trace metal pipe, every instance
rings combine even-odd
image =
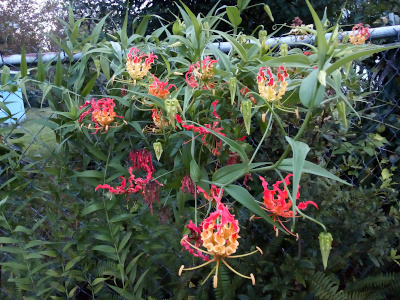
[[[291,46],[299,45],[297,43],[310,44],[314,43],[315,36],[311,35],[307,35],[303,36],[299,35],[297,36],[285,36],[277,38],[271,38],[266,41],[266,44],[273,46],[279,43],[285,43]],[[371,32],[370,39],[372,40],[393,37],[397,37],[396,40],[400,40],[400,24],[395,26],[388,26],[375,28],[371,28]],[[0,55],[0,67],[4,65],[19,65],[21,61],[21,54],[15,54],[13,55]],[[68,57],[63,50],[62,52],[54,52],[42,53],[43,62],[47,62],[52,60],[56,60],[59,54],[62,60],[68,59]],[[228,53],[231,49],[231,44],[228,42],[212,43],[216,46],[223,52]],[[31,53],[26,55],[27,64],[33,64],[37,63],[38,57],[38,53]],[[83,57],[81,52],[73,54],[73,60],[76,61]],[[338,38],[341,39],[344,35],[352,33],[350,30],[345,32],[340,32]],[[327,40],[332,34],[328,33],[325,36]]]

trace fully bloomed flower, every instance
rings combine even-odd
[[[219,60],[213,60],[208,56],[203,60],[198,62],[190,66],[188,71],[185,76],[186,80],[190,87],[195,88],[199,87],[199,80],[202,85],[202,89],[212,89],[215,85],[215,83],[210,81],[214,76],[214,70],[213,72],[214,64]]]
[[[263,199],[264,201],[264,205],[263,209],[269,212],[274,216],[274,221],[277,217],[283,227],[286,229],[279,218],[280,217],[289,218],[293,217],[292,203],[284,186],[282,191],[278,186],[284,183],[282,181],[278,181],[273,185],[273,189],[269,191],[267,182],[262,176],[258,176],[262,182],[262,185],[264,189],[264,195]],[[314,205],[318,210],[318,207],[316,203],[312,201],[308,201],[304,202],[300,202],[297,206],[297,208],[302,210],[306,208],[310,204]],[[294,175],[290,174],[284,178],[286,186],[289,186],[290,184],[289,178]],[[299,191],[297,191],[296,200],[299,199],[300,195]],[[295,216],[297,213],[295,211]]]
[[[116,117],[119,118],[123,118],[122,116],[118,116],[114,111],[115,104],[114,99],[108,98],[103,98],[98,100],[94,98],[90,101],[86,101],[81,107],[80,105],[79,109],[87,108],[90,105],[89,109],[81,113],[78,122],[81,123],[83,119],[89,114],[92,114],[92,120],[94,123],[94,127],[96,130],[93,134],[97,133],[100,130],[106,133],[110,127],[116,127],[116,124],[113,126],[112,123]],[[91,129],[91,125],[89,125],[88,128]]]
[[[288,83],[287,83],[286,79],[288,76],[286,69],[281,65],[278,70],[277,75],[278,80],[274,82],[274,77],[270,68],[268,67],[263,67],[259,70],[257,78],[259,93],[264,99],[270,102],[276,101],[280,100],[285,93],[286,92]]]
[[[368,27],[364,27],[362,23],[359,23],[352,28],[352,32],[349,37],[350,43],[352,43],[354,45],[359,45],[364,44],[366,40],[370,37],[370,32]]]
[[[224,263],[229,269],[239,276],[252,280],[253,285],[255,285],[255,279],[253,274],[246,276],[238,272],[229,265],[225,260],[227,258],[234,258],[241,257],[253,254],[257,252],[262,252],[258,246],[256,251],[242,255],[231,256],[236,252],[239,245],[238,239],[240,238],[239,233],[239,226],[238,222],[230,212],[227,207],[219,201],[217,203],[217,209],[215,212],[211,213],[209,217],[205,219],[199,227],[202,227],[200,235],[203,247],[207,249],[207,251],[202,250],[197,246],[190,243],[188,236],[184,236],[181,241],[182,245],[189,247],[213,257],[212,259],[199,266],[191,268],[184,268],[184,264],[179,271],[179,277],[184,270],[193,270],[201,267],[213,262],[216,262],[216,267],[211,271],[202,284],[215,272],[213,283],[214,288],[216,288],[218,283],[218,272],[220,262]],[[200,228],[196,228],[197,234],[200,230]],[[200,256],[193,253],[191,253],[195,256]]]
[[[137,47],[132,47],[129,51],[127,55],[127,60],[126,64],[127,70],[131,77],[134,81],[136,84],[136,80],[139,80],[146,76],[149,71],[150,71],[152,63],[153,63],[155,58],[159,58],[155,55],[151,53],[147,54],[139,53],[139,49],[135,48]],[[133,55],[132,53],[133,50]]]
[[[169,91],[173,86],[176,90],[176,86],[172,84],[168,84],[168,79],[164,82],[160,81],[157,77],[151,74],[154,79],[154,80],[149,86],[149,94],[160,98],[165,100],[168,94],[170,93]]]

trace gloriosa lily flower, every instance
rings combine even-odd
[[[218,282],[218,270],[221,262],[227,266],[231,271],[240,276],[252,280],[252,284],[255,285],[255,277],[251,272],[250,276],[246,276],[238,272],[227,263],[225,259],[230,258],[235,258],[247,256],[258,252],[262,253],[261,249],[256,246],[257,250],[246,254],[233,256],[237,249],[239,244],[238,240],[239,236],[239,226],[238,221],[234,219],[234,215],[231,214],[226,206],[222,204],[220,199],[218,197],[217,206],[217,210],[214,212],[200,224],[201,230],[201,235],[202,246],[208,250],[206,251],[202,250],[196,245],[191,244],[187,235],[182,238],[181,243],[185,248],[190,247],[198,251],[195,256],[199,256],[198,253],[201,252],[213,257],[212,259],[199,266],[191,268],[185,268],[183,264],[179,270],[179,276],[185,271],[197,269],[216,261],[216,265],[202,283],[203,285],[207,280],[214,272],[213,285],[216,289]],[[200,231],[199,227],[196,232]]]
[[[130,155],[130,159],[132,163],[132,167],[129,168],[130,177],[128,179],[129,185],[130,186],[126,187],[127,180],[122,176],[120,177],[121,181],[121,185],[116,187],[115,188],[107,184],[99,185],[95,188],[95,192],[99,189],[104,189],[108,190],[111,194],[133,194],[141,191],[145,201],[150,207],[152,214],[153,212],[152,204],[154,200],[158,201],[158,187],[163,185],[153,178],[152,175],[155,171],[152,162],[152,156],[147,150],[143,149],[139,151],[135,150],[131,151]],[[135,178],[134,171],[143,171],[147,173],[146,178]]]
[[[288,83],[287,83],[286,79],[288,76],[286,69],[281,65],[278,70],[277,75],[278,80],[274,82],[274,78],[271,69],[268,67],[263,67],[259,70],[257,78],[259,93],[264,99],[270,102],[276,101],[280,100],[285,93],[286,92]],[[279,82],[279,87],[278,85]]]
[[[355,45],[359,45],[364,44],[367,39],[369,38],[370,34],[369,28],[363,26],[363,23],[358,23],[360,24],[356,24],[352,29],[352,32],[349,37],[349,40],[351,44]]]
[[[134,80],[134,84],[136,84],[136,80],[139,80],[146,76],[149,71],[150,71],[152,63],[155,61],[153,60],[158,58],[158,57],[152,53],[148,54],[139,53],[139,55],[138,56],[139,49],[135,47],[132,47],[129,51],[127,55],[127,60],[126,64],[127,70],[133,80]],[[133,54],[132,56],[132,52],[133,50]]]
[[[190,66],[188,71],[185,76],[186,80],[190,87],[197,88],[199,85],[198,81],[201,81],[202,85],[202,89],[212,89],[215,85],[215,83],[209,81],[214,77],[214,73],[213,69],[214,65],[218,60],[213,60],[208,56],[203,60],[198,62]]]
[[[90,104],[91,107],[80,115],[78,122],[81,123],[82,119],[89,114],[92,114],[92,120],[94,123],[94,129],[97,129],[93,134],[97,133],[100,129],[102,133],[108,132],[108,128],[122,126],[116,123],[116,121],[114,125],[111,125],[115,117],[119,118],[123,118],[122,116],[118,116],[114,111],[115,104],[114,99],[108,98],[103,98],[98,100],[94,98],[90,101],[86,101],[81,107],[80,105],[79,109],[87,108]],[[92,129],[90,123],[87,129]],[[125,121],[122,122],[126,123]]]
[[[262,182],[262,185],[264,189],[264,199],[263,197],[265,207],[260,207],[271,213],[274,217],[274,221],[277,219],[286,231],[293,235],[283,224],[279,217],[289,218],[293,217],[292,202],[288,198],[288,193],[284,187],[282,191],[278,186],[284,182],[278,181],[273,185],[273,189],[269,191],[267,182],[262,176],[258,176]],[[306,208],[310,204],[314,205],[318,210],[318,207],[316,203],[312,201],[307,201],[305,202],[300,202],[296,207],[302,210]],[[294,174],[289,174],[284,179],[286,186],[290,185],[289,178]],[[299,199],[300,195],[299,191],[297,191],[296,200]],[[295,216],[297,213],[295,211]]]
[[[170,94],[169,90],[173,87],[176,89],[176,86],[172,84],[168,84],[168,79],[164,82],[160,81],[157,77],[152,74],[151,74],[154,79],[154,80],[149,86],[149,94],[160,98],[165,100],[166,99],[168,94]]]

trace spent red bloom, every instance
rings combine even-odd
[[[116,187],[115,188],[107,184],[99,185],[95,188],[95,192],[99,189],[104,189],[108,190],[111,194],[134,194],[141,191],[145,201],[150,207],[152,214],[153,212],[152,204],[156,199],[159,203],[158,196],[158,188],[163,185],[153,178],[152,175],[155,171],[152,162],[152,156],[147,150],[143,149],[139,151],[135,150],[130,152],[130,158],[133,165],[128,170],[130,175],[128,179],[129,186],[127,188],[127,180],[122,176],[120,177],[121,181],[121,185]],[[146,174],[144,178],[140,177],[136,178],[135,171],[138,172],[142,171]]]
[[[181,184],[181,191],[184,193],[189,193],[193,195],[195,194],[195,190],[194,183],[191,178],[189,173],[182,179]]]
[[[90,106],[89,109],[81,113],[78,121],[80,124],[86,116],[90,114],[92,115],[92,121],[96,130],[93,134],[97,133],[100,129],[103,132],[107,132],[109,128],[118,126],[116,122],[113,126],[112,124],[115,118],[123,118],[122,116],[118,116],[114,111],[115,106],[114,99],[108,98],[103,98],[98,100],[94,98],[90,101],[86,101],[83,105],[79,107],[80,110],[86,108]],[[92,130],[91,124],[87,127]]]

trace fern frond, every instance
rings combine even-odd
[[[307,276],[308,282],[309,291],[315,295],[318,299],[325,300],[346,300],[342,292],[338,292],[339,287],[338,283],[331,278],[327,276],[322,272],[317,272]]]

